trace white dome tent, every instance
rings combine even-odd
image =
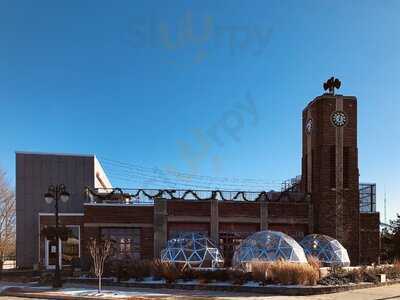
[[[182,233],[167,242],[167,247],[161,251],[161,260],[167,262],[182,265],[182,268],[188,267],[193,268],[214,268],[222,266],[224,262],[223,256],[218,248],[207,238],[203,234],[190,232],[191,233]]]
[[[303,239],[300,243],[304,250],[307,255],[314,256],[318,258],[322,263],[329,266],[333,265],[340,266],[350,266],[350,261],[347,250],[335,239],[326,235],[318,234],[310,234],[303,238]]]
[[[260,231],[255,233],[243,240],[234,254],[233,259],[233,265],[237,266],[243,264],[253,261],[275,261],[281,259],[291,262],[302,263],[307,263],[307,261],[303,248],[291,237],[281,232],[268,230],[266,231]]]

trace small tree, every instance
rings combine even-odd
[[[400,259],[400,214],[397,214],[396,219],[390,221],[390,228],[384,228],[381,233],[381,258],[385,261],[392,262],[396,259]]]
[[[396,259],[400,259],[400,214],[397,214],[397,218],[396,219],[391,221],[390,224],[392,226],[393,230],[392,229],[393,237],[393,246],[394,244],[393,251],[393,255]]]
[[[107,258],[110,255],[111,251],[111,241],[109,240],[102,241],[98,241],[95,239],[91,239],[89,244],[89,248],[90,252],[93,262],[94,272],[98,279],[98,293],[101,293],[102,283],[102,276],[104,268],[104,265]]]
[[[0,254],[1,266],[5,256],[15,253],[15,199],[14,194],[10,186],[6,181],[5,171],[4,173],[0,168]]]

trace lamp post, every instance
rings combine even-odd
[[[59,223],[59,208],[58,204],[60,200],[65,203],[69,200],[70,195],[66,190],[66,185],[60,184],[55,186],[50,185],[47,192],[44,196],[45,202],[50,205],[54,200],[55,204],[55,216],[56,222],[55,226],[56,238],[56,245],[57,261],[55,267],[55,271],[53,283],[53,288],[60,288],[62,285],[60,270],[60,261],[59,244],[60,240]]]

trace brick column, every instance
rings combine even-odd
[[[210,237],[212,241],[218,245],[219,243],[219,217],[218,204],[218,200],[216,199],[212,199],[211,201],[210,226]]]
[[[260,200],[260,229],[261,231],[268,230],[268,204],[266,195],[264,195]]]
[[[344,142],[343,131],[343,127],[336,127],[335,131],[336,149],[335,148],[336,154],[336,167],[335,165],[336,171],[336,239],[343,243],[344,241],[343,214],[343,209],[344,211],[343,202],[343,190],[343,148]],[[343,111],[343,96],[338,95],[336,98],[336,111]]]
[[[154,217],[153,221],[154,227],[154,258],[159,258],[161,250],[166,247],[167,237],[167,203],[166,199],[154,199]]]
[[[313,185],[312,187],[313,167],[312,161],[313,161],[312,153],[313,155],[312,146],[312,135],[313,134],[310,133],[306,134],[306,155],[307,161],[305,162],[306,164],[306,170],[307,177],[306,179],[307,185],[305,189],[307,193],[312,193]],[[306,123],[308,120],[312,120],[311,110],[309,108],[307,111],[307,116]]]
[[[307,195],[306,198],[308,205],[308,232],[309,234],[313,234],[314,232],[314,217],[313,204],[310,195]]]

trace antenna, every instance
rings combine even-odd
[[[386,190],[386,186],[384,186],[384,221],[387,225],[387,205]]]

